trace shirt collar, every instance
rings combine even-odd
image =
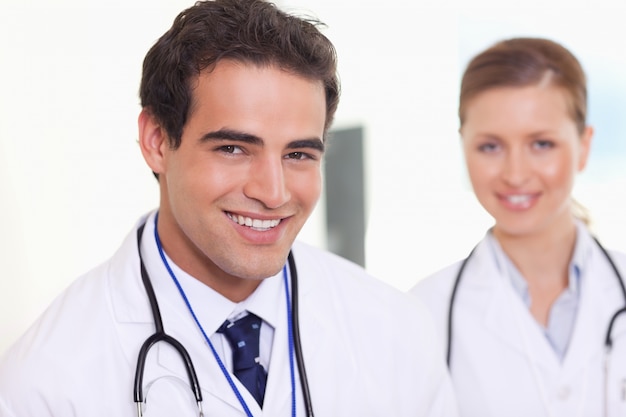
[[[275,328],[280,321],[283,309],[285,297],[284,290],[283,270],[271,277],[263,279],[255,291],[246,299],[238,303],[233,303],[233,307],[231,313],[225,318],[233,319],[237,318],[244,311],[250,312],[260,317],[268,324]]]

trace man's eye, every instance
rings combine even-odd
[[[223,145],[225,146],[221,146],[217,149],[225,153],[229,153],[233,154],[237,153],[241,153],[242,151],[240,147],[235,145]]]
[[[300,160],[307,159],[312,159],[312,156],[306,153],[302,152],[292,152],[287,155],[287,158],[292,159]]]

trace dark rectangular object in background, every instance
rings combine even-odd
[[[364,161],[363,127],[334,130],[330,133],[325,159],[325,181],[327,232],[327,246],[330,251],[353,261],[361,266],[365,266],[365,194]]]

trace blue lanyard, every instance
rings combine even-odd
[[[170,266],[165,256],[157,229],[158,211],[155,216],[154,225],[154,235],[158,250],[163,263],[176,286],[188,309],[196,324],[203,335],[217,363],[235,395],[239,401],[248,417],[254,417],[218,354],[209,338],[198,319],[181,285]],[[283,267],[283,278],[285,291],[287,310],[288,336],[291,394],[292,399],[291,403],[292,417],[296,417],[296,401],[294,359],[294,346],[292,313],[289,286],[289,281],[287,277],[286,263]]]

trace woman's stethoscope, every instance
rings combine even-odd
[[[618,317],[626,312],[626,288],[621,275],[615,263],[609,253],[599,241],[594,236],[594,240],[609,263],[613,270],[623,295],[625,302],[625,306],[617,310],[612,316],[608,324],[604,343],[606,352],[604,365],[605,385],[608,383],[608,374],[610,363],[610,355],[613,344],[612,333],[614,325]],[[462,262],[455,278],[452,291],[450,297],[448,314],[447,335],[447,344],[446,359],[449,370],[451,365],[452,340],[453,332],[453,314],[455,299],[458,289],[465,267],[475,251],[476,246]],[[607,409],[608,399],[608,394],[605,388],[605,410]]]
[[[198,416],[203,417],[202,402],[202,395],[195,369],[190,356],[182,344],[164,331],[160,310],[149,276],[145,267],[141,253],[141,239],[145,225],[145,222],[137,231],[137,237],[141,276],[150,305],[155,325],[155,333],[148,337],[143,344],[138,355],[134,385],[134,401],[137,407],[137,413],[139,417],[143,416],[143,408],[144,398],[142,385],[145,366],[148,353],[152,346],[159,342],[165,342],[174,348],[180,356],[184,364],[191,388],[194,394],[198,408]],[[293,255],[290,251],[288,256],[289,272],[291,279],[291,310],[289,316],[291,331],[290,344],[294,347],[297,366],[300,377],[301,387],[307,417],[314,417],[312,403],[303,358],[299,328],[299,324],[297,276],[297,271]],[[217,361],[247,414],[251,415],[243,399],[220,361]],[[293,371],[293,364],[290,357],[290,363],[292,370],[292,415],[295,415],[295,395]],[[160,249],[160,243],[156,234],[156,218],[155,220],[155,235]]]

